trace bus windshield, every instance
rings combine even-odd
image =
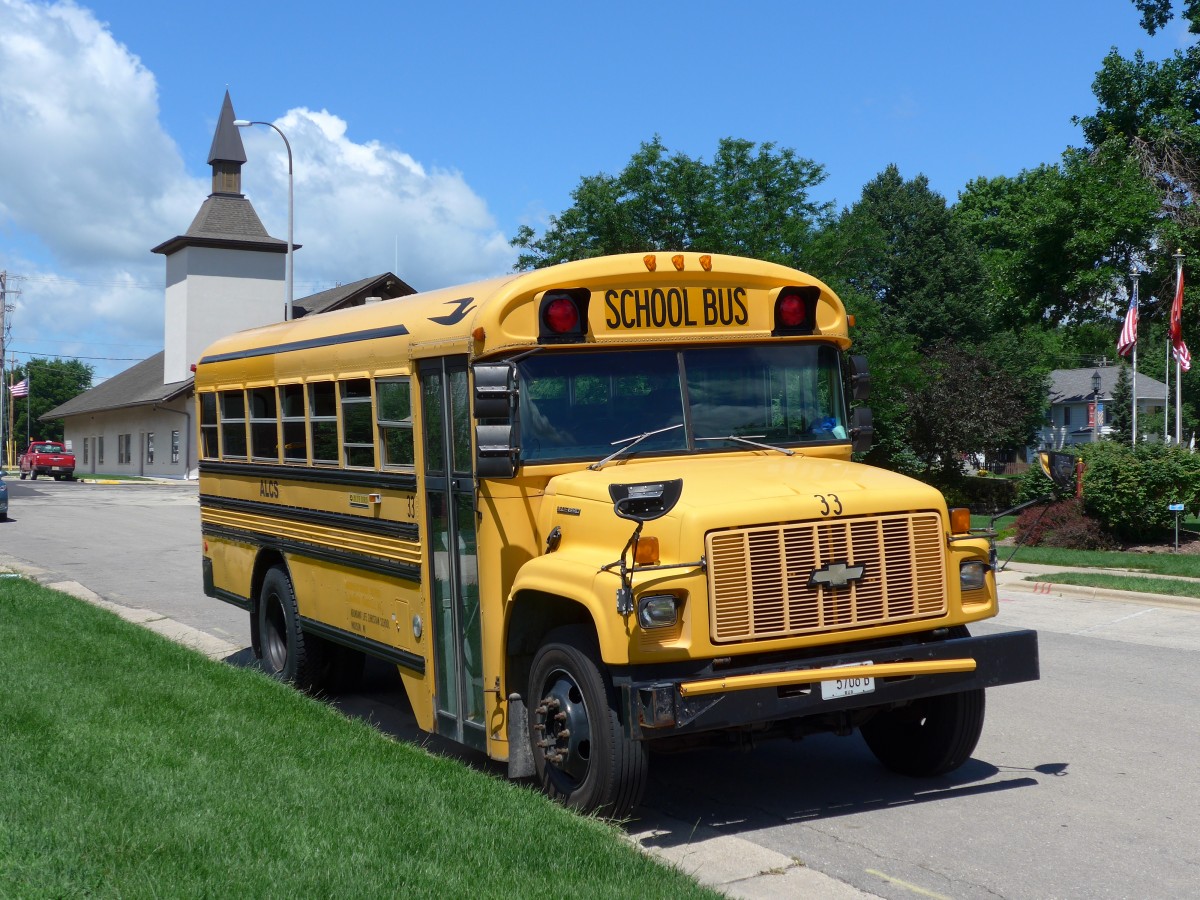
[[[520,458],[527,462],[605,457],[618,445],[648,432],[663,430],[639,442],[636,453],[704,451],[745,448],[746,443],[726,438],[741,438],[772,445],[831,443],[848,440],[838,349],[828,344],[782,344],[667,350],[593,352],[545,352],[520,360]]]

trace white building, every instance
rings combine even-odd
[[[269,236],[248,199],[241,192],[241,170],[246,158],[230,97],[226,92],[208,160],[212,168],[212,190],[186,232],[152,249],[166,258],[164,350],[41,416],[41,420],[64,419],[64,437],[76,454],[78,476],[100,473],[191,479],[197,476],[192,368],[208,345],[226,334],[283,320],[286,241]],[[390,272],[296,301],[296,317],[413,293],[413,289]]]
[[[1050,372],[1049,407],[1048,421],[1039,432],[1039,448],[1058,450],[1112,434],[1112,399],[1120,371],[1119,366],[1102,366],[1077,369],[1061,369]],[[1140,371],[1136,379],[1139,433],[1143,441],[1162,441],[1166,385]],[[1098,423],[1093,421],[1093,402],[1098,408]],[[1094,377],[1099,374],[1098,391],[1093,386]]]

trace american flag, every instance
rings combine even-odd
[[[27,378],[10,387],[10,393],[12,397],[24,397],[28,395],[29,390]]]
[[[1176,292],[1170,315],[1170,326],[1169,330],[1173,354],[1179,363],[1183,371],[1189,371],[1191,364],[1190,353],[1182,337],[1182,328],[1181,319],[1184,285],[1182,269],[1180,267]]]
[[[1138,287],[1135,279],[1130,304],[1120,334],[1117,346],[1118,355],[1128,356],[1135,346],[1137,339],[1137,330],[1139,314]]]

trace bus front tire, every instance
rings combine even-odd
[[[534,657],[529,684],[529,731],[536,776],[544,791],[570,808],[615,819],[626,817],[640,802],[646,786],[649,754],[643,743],[626,737],[620,721],[611,682],[598,662],[599,654],[589,630],[574,627],[553,631]]]
[[[292,584],[285,570],[277,566],[267,571],[260,594],[257,611],[262,654],[262,668],[269,675],[279,680],[288,682],[305,691],[312,691],[320,685],[323,668],[320,639],[306,634],[301,627],[298,609]]]
[[[960,767],[972,754],[980,737],[984,721],[985,703],[984,689],[975,689],[957,693],[923,698],[901,708],[880,712],[861,726],[860,730],[870,750],[885,767],[897,773],[917,777],[929,777],[944,774]]]

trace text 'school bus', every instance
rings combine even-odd
[[[597,258],[310,317],[232,335],[209,348],[196,368],[205,591],[250,612],[254,648],[268,671],[309,690],[352,673],[366,654],[396,663],[419,726],[507,761],[512,777],[536,776],[547,792],[578,809],[621,817],[639,802],[646,781],[649,749],[710,739],[859,731],[884,766],[919,777],[947,772],[970,757],[982,729],[985,687],[1038,679],[1037,633],[1014,631],[971,637],[966,626],[998,612],[989,537],[970,533],[967,509],[949,510],[939,492],[910,478],[850,461],[871,440],[870,411],[847,402],[865,399],[870,381],[862,358],[849,356],[848,319],[840,299],[817,278],[779,265],[724,255],[661,254]]]

